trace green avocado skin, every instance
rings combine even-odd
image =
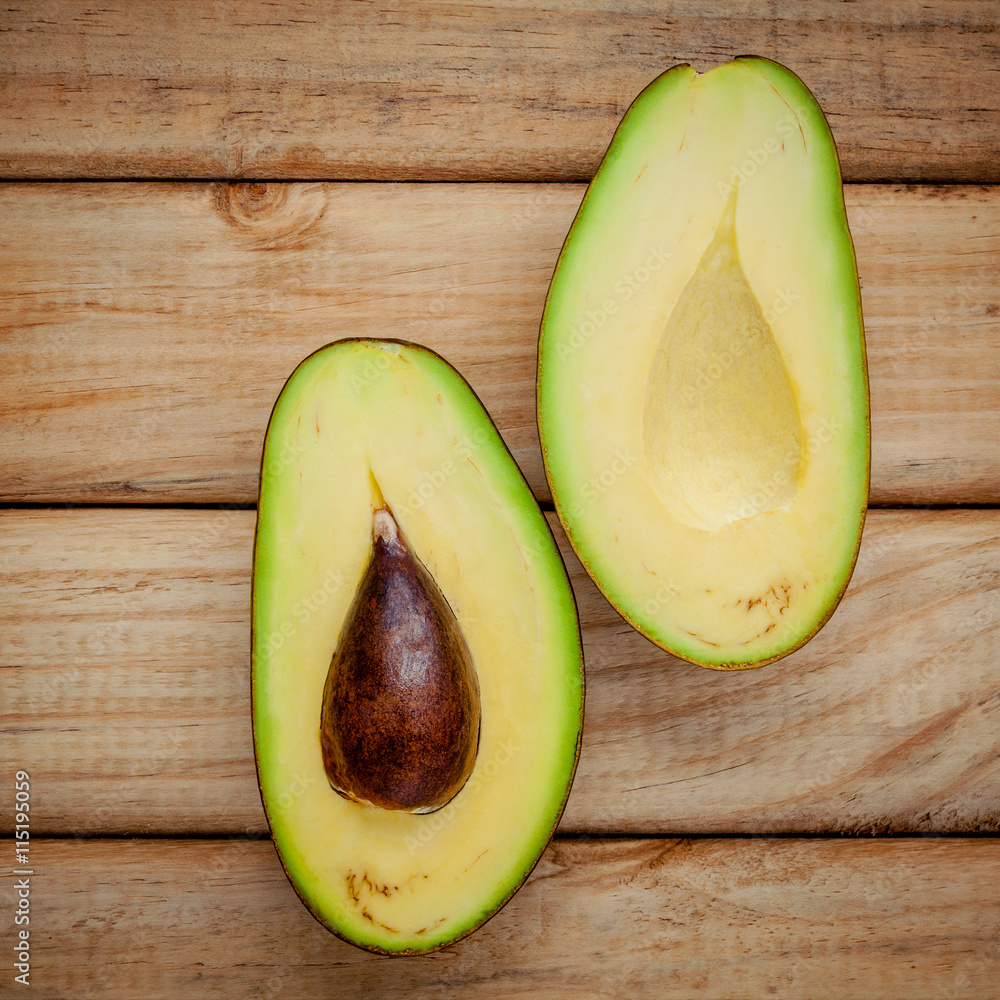
[[[745,56],[700,75],[684,64],[665,72],[641,91],[620,124],[567,234],[548,292],[539,334],[536,389],[537,419],[545,469],[558,516],[581,563],[616,610],[647,638],[682,659],[717,669],[742,669],[779,660],[810,640],[835,611],[854,570],[867,508],[870,471],[870,404],[860,289],[836,149],[824,114],[804,83],[791,70],[765,58]],[[655,347],[685,286],[710,242],[730,196],[735,196],[740,261],[788,366],[803,422],[804,470],[797,494],[785,509],[697,536],[681,529],[652,501],[641,408]],[[729,359],[712,356],[690,372],[692,398],[714,379]],[[730,618],[735,605],[747,608],[745,628]],[[771,540],[761,525],[784,521]]]
[[[274,844],[293,888],[317,921],[351,944],[384,955],[414,955],[438,950],[466,936],[499,911],[530,874],[554,832],[568,797],[579,756],[584,700],[582,645],[574,597],[551,530],[489,416],[465,379],[434,351],[402,341],[346,339],[328,345],[306,358],[291,375],[275,403],[264,442],[254,554],[252,605],[252,713],[258,781]],[[325,686],[337,648],[352,661],[364,656],[372,638],[349,634],[352,611],[360,628],[377,619],[386,629],[407,607],[380,613],[356,607],[360,590],[367,603],[402,587],[408,606],[431,600],[440,648],[466,644],[476,675],[461,696],[476,695],[464,713],[475,755],[470,774],[465,759],[444,804],[425,814],[353,801],[333,789],[324,765],[320,726]],[[389,554],[375,560],[378,580],[363,582],[374,558],[373,513],[377,506],[390,510],[408,550],[402,567]],[[423,775],[436,777],[432,761]]]

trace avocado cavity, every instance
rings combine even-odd
[[[801,422],[791,379],[768,321],[741,267],[737,249],[735,221],[736,191],[734,187],[712,240],[672,312],[657,347],[645,391],[643,414],[643,439],[653,487],[669,512],[679,521],[697,529],[714,530],[741,519],[762,514],[788,502],[796,492],[803,455]]]

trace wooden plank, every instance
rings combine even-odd
[[[955,832],[1000,830],[1000,702],[995,675],[1000,658],[1000,511],[870,511],[857,572],[838,612],[812,642],[783,661],[754,671],[723,675],[674,660],[629,628],[598,593],[570,553],[566,554],[582,620],[588,688],[583,750],[561,830],[589,834],[836,832]],[[2,730],[8,761],[33,775],[33,829],[40,833],[261,833],[266,830],[255,781],[249,717],[249,578],[254,513],[247,511],[73,509],[68,511],[9,510],[0,513],[0,599]]]
[[[498,180],[589,179],[628,103],[658,74],[683,61],[703,71],[746,52],[777,59],[802,76],[828,114],[848,179],[859,181],[1000,181],[1000,29],[991,3],[907,1],[868,7],[817,0],[778,7],[731,2],[666,9],[637,0],[597,8],[564,0],[546,4],[424,3],[384,8],[367,2],[305,5],[289,0],[231,3],[209,0],[96,9],[81,0],[47,0],[6,8],[0,16],[5,87],[0,92],[0,175],[10,178],[139,177]]]
[[[0,266],[0,497],[9,501],[255,502],[260,448],[270,408],[286,376],[311,350],[343,336],[391,336],[426,343],[456,364],[478,391],[539,498],[548,500],[534,420],[535,345],[547,282],[584,189],[577,185],[83,184],[70,185],[0,184],[0,216],[7,221]],[[902,188],[857,185],[846,192],[857,245],[868,327],[873,413],[873,504],[995,503],[1000,495],[1000,361],[996,315],[1000,298],[1000,188]]]
[[[287,882],[270,843],[247,841],[34,841],[32,847],[30,984],[34,995],[45,997],[300,997],[304,996],[519,997],[680,998],[777,995],[790,998],[976,998],[993,995],[1000,970],[1000,845],[995,839],[865,840],[698,840],[554,841],[527,884],[493,920],[456,946],[434,955],[386,960],[341,942],[310,917]]]

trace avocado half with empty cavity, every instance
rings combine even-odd
[[[416,953],[440,948],[472,931],[497,911],[523,882],[541,855],[562,813],[578,758],[584,695],[581,642],[573,595],[550,529],[512,458],[472,389],[452,367],[428,349],[395,341],[345,340],[325,347],[302,362],[283,388],[271,417],[264,446],[253,573],[253,718],[258,780],[273,839],[287,874],[304,903],[325,926],[352,943],[380,953]]]
[[[805,643],[833,613],[853,570],[867,506],[870,446],[867,370],[858,277],[834,143],[821,110],[803,83],[790,71],[764,58],[744,57],[700,75],[687,65],[674,67],[647,87],[627,112],[580,207],[551,282],[539,339],[537,408],[545,466],[559,516],[579,557],[607,598],[640,632],[676,655],[706,666],[729,669],[759,665],[780,658]]]

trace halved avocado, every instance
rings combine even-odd
[[[325,347],[302,362],[283,388],[271,417],[264,446],[253,573],[253,718],[258,780],[275,845],[294,888],[318,920],[347,941],[376,952],[415,953],[442,947],[469,933],[495,913],[523,882],[541,855],[562,813],[578,758],[584,693],[580,631],[572,592],[552,535],[520,472],[472,389],[452,367],[427,349],[397,341],[345,340]]]
[[[667,71],[642,92],[622,120],[567,237],[549,290],[539,340],[537,408],[545,466],[559,516],[580,559],[610,602],[643,634],[675,655],[712,668],[752,667],[778,659],[805,643],[833,613],[853,570],[867,506],[870,444],[868,386],[859,284],[834,143],[819,105],[794,73],[766,59],[743,57],[700,75],[686,64]]]

